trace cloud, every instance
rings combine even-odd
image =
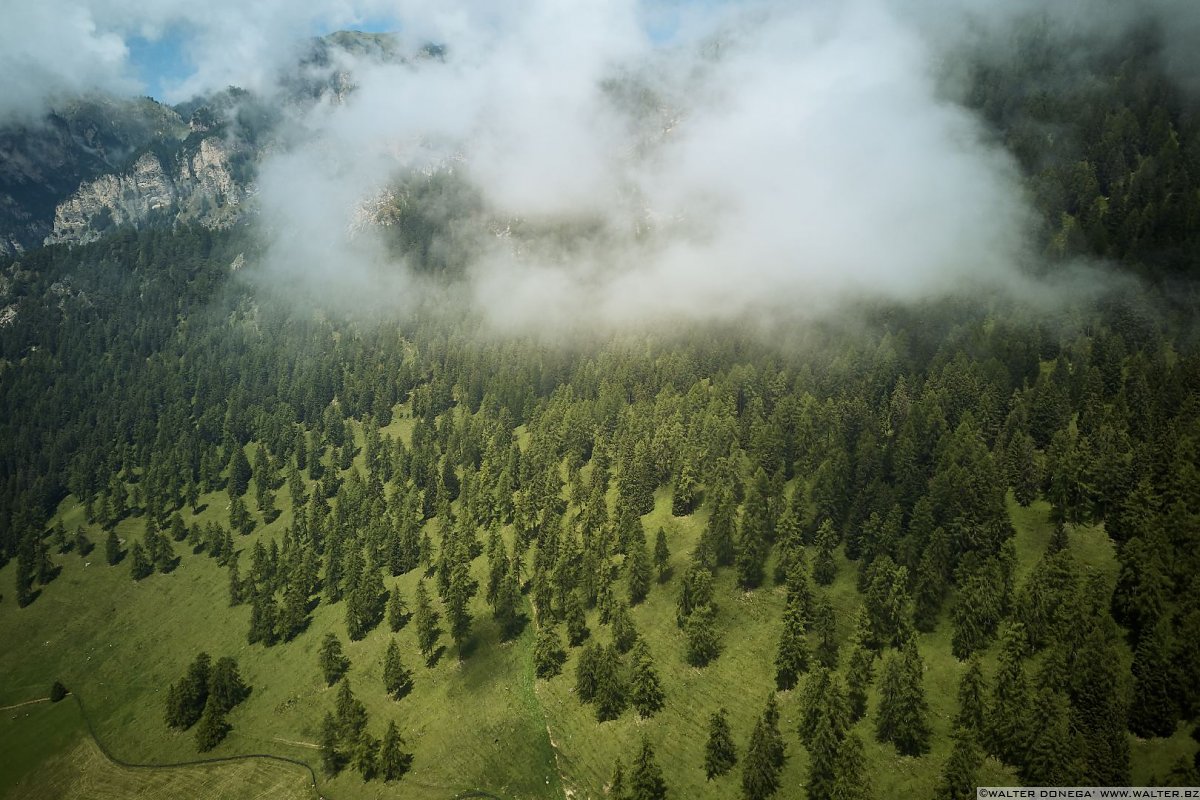
[[[643,8],[633,2],[563,4],[544,0],[473,25],[470,17],[440,31],[449,56],[405,65],[356,64],[357,91],[342,105],[321,106],[305,122],[314,136],[284,170],[267,166],[259,198],[270,219],[300,218],[311,197],[324,197],[338,232],[315,226],[301,249],[314,257],[273,259],[277,267],[359,284],[380,265],[337,256],[368,237],[347,220],[343,202],[358,203],[417,169],[450,171],[479,195],[479,206],[456,220],[454,242],[473,300],[494,322],[506,326],[625,324],[667,318],[727,318],[748,313],[818,313],[853,295],[907,299],[974,286],[1017,286],[1028,221],[1015,167],[968,111],[939,97],[931,48],[914,23],[882,3],[720,6],[682,21],[666,46],[647,36]],[[303,169],[320,154],[333,154],[337,169]],[[464,245],[462,230],[473,227],[477,235]]]

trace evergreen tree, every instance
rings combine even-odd
[[[611,622],[613,643],[619,653],[627,653],[640,638],[634,624],[628,608],[624,602],[616,602],[611,613]]]
[[[640,751],[634,762],[630,775],[630,785],[629,796],[630,800],[665,800],[667,796],[667,788],[660,768],[655,757],[653,749],[647,737],[643,734]]]
[[[642,602],[647,595],[651,584],[652,569],[650,556],[646,544],[644,532],[639,524],[630,544],[629,558],[629,597],[631,605],[636,605]]]
[[[688,619],[685,627],[686,649],[685,656],[688,663],[695,667],[704,667],[718,656],[720,647],[714,620],[715,615],[709,606],[694,608]]]
[[[865,714],[867,705],[867,694],[874,677],[874,668],[875,652],[865,646],[860,642],[855,642],[850,653],[847,675],[847,699],[849,707],[851,721],[857,721]]]
[[[763,800],[774,795],[780,786],[779,775],[780,769],[775,760],[775,752],[766,722],[760,718],[754,727],[743,764],[742,787],[744,800]]]
[[[928,719],[928,709],[922,684],[923,664],[914,643],[910,642],[898,653],[892,653],[885,659],[881,676],[879,709],[876,719],[876,735],[879,741],[891,741],[901,754],[911,756],[921,755],[929,749],[930,729]]]
[[[831,800],[870,800],[874,797],[867,768],[863,742],[855,733],[849,733],[843,738],[838,753],[834,780],[831,793]]]
[[[536,676],[540,678],[547,679],[558,675],[566,658],[566,653],[562,646],[561,640],[555,626],[543,624],[538,629],[533,656]]]
[[[322,721],[320,737],[322,762],[323,769],[327,776],[335,776],[344,768],[346,760],[344,755],[340,748],[340,729],[334,716],[331,712],[327,712]]]
[[[131,574],[134,580],[139,581],[153,573],[153,566],[148,557],[145,550],[140,542],[135,542],[131,550]]]
[[[614,648],[600,646],[596,663],[596,675],[595,700],[597,721],[602,722],[617,719],[626,707],[626,689],[619,656]]]
[[[249,696],[250,690],[241,677],[236,661],[231,656],[220,657],[213,666],[209,676],[208,702],[216,704],[218,710],[222,713],[227,713]]]
[[[245,601],[242,580],[238,568],[237,557],[229,559],[228,569],[229,577],[228,583],[229,591],[229,603],[231,607],[236,607]]]
[[[369,781],[374,777],[378,769],[380,745],[379,741],[363,730],[352,740],[351,753],[351,764],[360,774],[364,781]]]
[[[353,746],[365,732],[367,724],[367,714],[364,704],[354,696],[348,677],[343,677],[339,685],[338,695],[336,701],[336,716],[340,741]]]
[[[411,671],[406,668],[402,662],[399,648],[394,638],[391,638],[385,654],[383,668],[383,675],[385,690],[394,700],[400,700],[412,690],[413,684],[413,677]]]
[[[389,721],[379,752],[379,772],[385,782],[389,782],[401,779],[411,769],[412,755],[403,750],[404,742],[394,721]]]
[[[217,703],[211,697],[206,705],[196,730],[196,742],[199,752],[208,752],[223,740],[231,728]]]
[[[619,756],[615,759],[613,775],[610,781],[608,789],[608,797],[612,800],[628,800],[629,795],[626,789],[623,764]]]
[[[576,666],[575,683],[576,695],[582,703],[592,703],[596,697],[602,666],[600,662],[602,658],[601,646],[593,641],[582,648]]]
[[[1082,766],[1083,741],[1071,720],[1071,711],[1068,699],[1060,692],[1045,690],[1040,692],[1033,710],[1033,722],[1026,755],[1018,773],[1025,785],[1040,786],[1065,786],[1076,785],[1083,779]]]
[[[121,548],[119,540],[115,531],[110,529],[106,537],[105,547],[106,555],[106,561],[110,566],[115,565],[121,560],[124,554]]]
[[[437,612],[433,610],[430,597],[423,580],[419,580],[416,592],[416,603],[415,620],[418,644],[421,653],[427,664],[431,663],[441,632],[438,622],[439,618]]]
[[[74,546],[76,551],[81,557],[85,557],[91,553],[94,548],[94,544],[86,534],[82,526],[76,528],[74,542]]]
[[[387,597],[380,572],[371,558],[354,581],[347,598],[346,613],[346,623],[351,641],[360,640],[376,627],[383,617]]]
[[[590,635],[590,630],[587,625],[582,602],[577,591],[568,592],[565,613],[569,646],[578,648]]]
[[[1031,733],[1029,716],[1031,698],[1023,661],[1025,655],[1027,638],[1023,626],[1019,623],[1013,623],[1007,627],[1003,634],[995,687],[989,709],[985,734],[989,751],[1006,763],[1016,766],[1023,763],[1027,753]]]
[[[251,466],[241,446],[233,446],[229,464],[229,472],[228,489],[231,499],[239,498],[246,493],[252,473]]]
[[[502,640],[509,640],[518,635],[524,626],[526,619],[521,612],[521,601],[520,590],[517,580],[515,568],[508,568],[500,579],[493,616],[500,628]]]
[[[836,668],[838,663],[839,646],[835,613],[828,597],[821,597],[815,606],[814,632],[815,640],[814,654],[818,663],[830,669]]]
[[[664,701],[663,690],[648,647],[644,640],[639,640],[633,651],[633,666],[630,684],[630,698],[639,715],[645,718],[651,717],[662,709]]]
[[[831,585],[836,576],[836,563],[834,557],[834,549],[836,545],[836,538],[831,521],[827,519],[822,522],[817,534],[818,552],[813,565],[813,579],[818,585],[826,586]]]
[[[659,583],[665,582],[669,576],[670,572],[670,551],[668,546],[664,529],[660,527],[657,531],[654,552],[654,561]]]
[[[1174,733],[1179,715],[1179,690],[1170,656],[1173,649],[1168,623],[1164,620],[1142,635],[1135,651],[1132,668],[1133,678],[1133,696],[1129,714],[1129,729],[1141,738],[1168,737]]]
[[[727,717],[727,711],[723,707],[710,716],[709,734],[706,745],[704,769],[708,780],[728,773],[737,762],[737,755]]]
[[[986,714],[985,703],[986,683],[978,656],[971,658],[967,670],[959,682],[958,695],[959,712],[955,718],[955,727],[970,730],[976,738],[984,732]]]
[[[841,744],[833,715],[826,710],[817,712],[811,732],[809,743],[810,758],[807,785],[807,795],[810,800],[831,800],[838,779],[839,755]]]
[[[327,632],[318,651],[318,662],[323,678],[328,686],[332,686],[342,678],[350,666],[350,661],[344,654],[339,640],[333,632]]]
[[[938,795],[953,800],[971,800],[977,796],[978,770],[983,760],[983,756],[976,741],[975,734],[970,728],[956,727],[953,734],[954,744],[949,757],[943,769]]]
[[[393,587],[388,596],[387,611],[387,618],[390,629],[394,633],[399,631],[407,624],[409,617],[407,606],[401,593],[399,587]]]
[[[799,676],[808,669],[808,652],[805,631],[805,623],[804,612],[797,601],[793,600],[788,602],[785,608],[781,633],[775,662],[776,670],[776,685],[779,690],[789,690],[795,687]]]

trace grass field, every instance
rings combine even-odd
[[[705,521],[706,509],[689,518],[672,518],[665,491],[644,523],[649,535],[664,527],[672,554],[673,575],[631,613],[650,647],[666,692],[666,708],[650,721],[629,710],[618,720],[597,724],[592,706],[581,706],[572,692],[577,651],[573,649],[561,675],[545,682],[533,678],[531,625],[513,642],[502,644],[481,594],[473,600],[474,630],[471,655],[462,661],[451,643],[432,669],[422,665],[411,624],[396,635],[417,683],[412,694],[398,703],[384,695],[381,661],[391,634],[383,624],[361,642],[347,641],[343,604],[318,606],[309,628],[292,643],[269,648],[246,644],[249,608],[228,606],[227,572],[179,543],[180,567],[135,583],[125,562],[113,568],[104,563],[101,532],[93,527],[87,533],[100,546],[85,560],[74,553],[56,557],[63,571],[28,608],[18,609],[10,594],[0,604],[0,707],[47,695],[51,681],[60,679],[84,699],[98,736],[118,758],[144,764],[196,759],[192,733],[174,733],[162,722],[165,691],[199,651],[236,657],[253,694],[229,716],[234,731],[211,755],[269,753],[304,760],[318,769],[317,730],[335,695],[320,679],[315,652],[326,631],[336,631],[351,659],[350,682],[370,713],[370,732],[379,738],[389,719],[395,719],[414,758],[413,771],[398,784],[365,783],[351,770],[319,785],[322,793],[335,798],[399,797],[440,800],[478,788],[506,798],[601,798],[617,757],[630,764],[642,732],[654,743],[673,798],[726,798],[740,793],[740,770],[708,783],[701,768],[709,715],[719,706],[727,707],[735,740],[742,749],[774,683],[773,662],[784,599],[782,589],[770,585],[749,594],[734,589],[732,571],[725,569],[716,582],[723,653],[705,670],[684,663],[682,634],[674,623],[678,582]],[[0,729],[0,797],[307,797],[301,769],[257,762],[200,769],[126,770],[106,760],[84,733],[70,703],[42,703],[5,711]],[[919,638],[935,735],[931,754],[906,759],[873,739],[874,696],[856,730],[865,743],[875,791],[881,797],[933,797],[949,749],[948,732],[962,666],[950,656],[950,625],[944,617],[936,632]],[[1010,503],[1020,555],[1019,580],[1036,564],[1052,532],[1045,504],[1023,509]],[[780,694],[781,724],[789,751],[780,798],[802,798],[808,759],[796,736],[797,692]],[[1181,756],[1190,756],[1195,746],[1182,730],[1167,741],[1133,742],[1135,781],[1165,774]],[[1115,577],[1113,548],[1101,528],[1070,529],[1071,549],[1085,567]],[[840,557],[837,580],[827,590],[846,636],[861,600],[854,587],[857,568]],[[245,552],[257,538],[276,537],[291,520],[285,489],[279,493],[280,518],[236,543]],[[1016,784],[1010,769],[989,758],[978,777],[983,784]],[[226,520],[225,495],[216,493],[192,521]],[[83,522],[81,509],[69,499],[59,512],[69,532]],[[418,574],[385,579],[412,601]],[[117,528],[125,539],[141,539],[144,520],[131,517]],[[387,430],[408,437],[412,421],[400,415]],[[610,633],[591,615],[592,635],[606,642]],[[0,571],[0,586],[13,586],[13,564]],[[475,576],[484,584],[486,560],[474,562]],[[984,659],[990,672],[994,651]]]

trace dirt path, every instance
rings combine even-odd
[[[44,697],[42,698],[38,698],[11,705],[0,707],[0,711],[5,711],[25,706],[49,701],[50,697]]]

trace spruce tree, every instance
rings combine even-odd
[[[419,580],[416,592],[416,608],[414,618],[416,626],[418,645],[422,655],[428,665],[432,661],[441,632],[438,622],[439,618],[437,612],[433,610],[430,597],[423,580]]]
[[[718,656],[720,647],[714,620],[715,615],[710,606],[703,606],[694,609],[688,618],[685,628],[686,647],[685,652],[686,662],[695,667],[704,667]]]
[[[387,607],[387,618],[390,629],[394,633],[400,631],[407,623],[409,619],[409,615],[407,607],[399,587],[393,587],[389,593]]]
[[[989,751],[1006,763],[1015,766],[1023,763],[1027,753],[1031,732],[1030,706],[1031,697],[1023,660],[1025,656],[1027,638],[1023,626],[1019,623],[1011,623],[1003,633],[996,681],[989,709],[985,734]]]
[[[217,704],[211,697],[205,707],[199,723],[196,729],[196,742],[199,752],[208,752],[223,740],[231,728]]]
[[[139,581],[153,573],[153,566],[147,555],[145,550],[140,542],[135,542],[131,550],[131,574],[134,580]]]
[[[611,613],[611,622],[613,642],[619,653],[627,653],[640,638],[628,608],[624,602],[616,602]]]
[[[364,704],[354,696],[348,677],[343,677],[340,683],[336,703],[336,716],[339,733],[339,740],[343,743],[353,746],[365,732],[367,724],[367,713]]]
[[[978,770],[983,760],[983,755],[979,748],[974,731],[968,728],[956,727],[953,733],[954,745],[942,772],[938,796],[954,800],[971,800],[977,796]]]
[[[337,775],[345,766],[345,757],[340,747],[340,729],[332,712],[327,712],[323,719],[320,731],[320,737],[322,764],[323,769],[327,776],[331,777]]]
[[[657,531],[654,552],[654,561],[657,573],[657,578],[660,583],[665,582],[669,576],[670,572],[670,553],[664,529],[661,526]]]
[[[558,675],[566,658],[566,654],[556,628],[551,625],[543,624],[538,629],[533,656],[536,676],[540,678],[547,679]]]
[[[597,721],[602,722],[617,719],[624,710],[627,704],[626,689],[620,657],[612,646],[601,646],[598,650],[596,665],[595,709]]]
[[[969,661],[967,669],[960,680],[958,691],[958,700],[959,710],[954,722],[955,727],[971,730],[976,738],[981,736],[984,730],[986,715],[986,683],[979,658],[975,656]]]
[[[867,767],[863,742],[855,733],[849,733],[842,739],[838,752],[834,780],[831,793],[831,800],[871,800],[874,796]]]
[[[643,734],[640,751],[634,762],[630,775],[630,788],[628,796],[632,800],[665,800],[667,796],[667,788],[660,768],[655,757],[653,749],[647,737]]]
[[[385,654],[383,668],[383,679],[386,692],[395,700],[400,700],[412,690],[413,684],[413,677],[411,671],[406,668],[402,661],[399,648],[394,638],[391,638]]]
[[[578,648],[590,635],[590,630],[587,625],[582,602],[578,592],[570,591],[567,596],[565,615],[569,646]]]
[[[797,601],[788,601],[784,611],[783,623],[775,661],[776,670],[775,679],[778,690],[790,690],[796,686],[799,675],[808,669],[808,651],[805,633],[805,623],[804,612]]]
[[[814,653],[817,662],[831,670],[838,666],[839,646],[835,613],[828,597],[821,597],[815,605],[814,622],[814,636],[815,640]]]
[[[711,780],[730,771],[737,762],[737,755],[727,717],[727,710],[723,707],[710,716],[709,733],[706,745],[704,766],[707,779]]]
[[[818,585],[827,586],[831,584],[836,576],[837,567],[834,557],[834,549],[836,545],[836,538],[831,521],[827,519],[822,522],[817,534],[818,552],[813,564],[813,579]]]
[[[809,739],[809,770],[807,782],[807,797],[811,800],[828,800],[832,797],[837,779],[839,749],[841,745],[833,717],[828,711],[822,710],[817,713]]]
[[[1024,760],[1018,772],[1023,784],[1034,786],[1065,786],[1078,785],[1084,778],[1083,769],[1083,740],[1071,719],[1072,713],[1068,699],[1063,693],[1044,689],[1037,697],[1033,707],[1031,733]]]
[[[867,705],[867,695],[874,676],[874,668],[875,652],[859,642],[855,642],[850,653],[847,675],[847,698],[851,721],[857,721],[865,714]]]
[[[208,702],[215,702],[219,711],[226,714],[250,695],[250,689],[241,678],[236,661],[232,657],[223,656],[213,666],[209,675]]]
[[[613,774],[608,787],[608,797],[612,800],[628,800],[629,794],[626,788],[626,783],[623,764],[619,756],[615,760]]]
[[[929,747],[930,729],[928,719],[929,714],[922,682],[924,666],[914,643],[910,642],[898,653],[889,654],[885,659],[881,677],[879,707],[876,719],[876,735],[879,741],[891,741],[902,755],[915,756],[923,754]]]
[[[1141,738],[1168,737],[1174,733],[1179,714],[1178,683],[1175,679],[1175,669],[1171,661],[1173,646],[1168,622],[1162,621],[1144,633],[1137,645],[1132,665],[1133,683],[1133,697],[1130,705],[1129,730]]]
[[[639,524],[633,536],[628,556],[629,564],[629,599],[631,605],[636,605],[642,602],[648,594],[652,578],[652,567],[643,529]]]
[[[770,733],[764,720],[760,718],[756,723],[743,761],[742,790],[744,800],[763,800],[774,795],[779,788],[779,767],[775,761],[775,753]]]
[[[343,652],[342,646],[336,635],[332,632],[327,632],[318,651],[318,662],[323,678],[328,686],[332,686],[339,681],[349,668],[350,662]]]
[[[379,772],[385,782],[389,782],[401,779],[410,769],[413,756],[403,750],[404,742],[393,719],[388,725],[380,747],[378,763]]]
[[[123,552],[115,530],[109,530],[107,535],[105,544],[106,560],[110,566],[116,565],[123,558]]]
[[[580,652],[575,671],[575,685],[576,695],[582,703],[592,703],[596,696],[602,668],[600,662],[602,658],[601,646],[593,641],[584,646]]]
[[[630,698],[639,715],[645,718],[651,717],[663,708],[664,700],[663,690],[648,647],[644,640],[639,640],[634,649],[632,673],[630,683]]]

